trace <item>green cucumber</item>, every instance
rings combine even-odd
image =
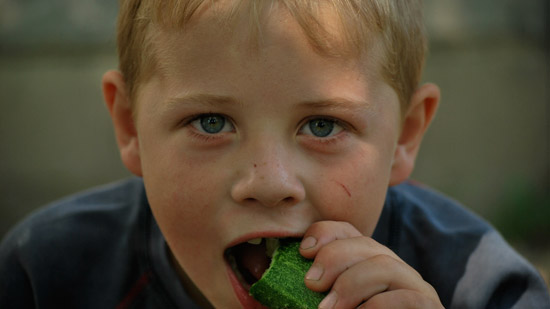
[[[250,295],[264,305],[274,309],[284,308],[301,309],[318,308],[319,304],[325,296],[325,294],[312,291],[305,286],[304,279],[306,273],[314,261],[305,259],[299,252],[300,241],[282,239],[280,242],[279,248],[275,249],[270,266],[263,275],[260,280],[253,284],[249,291]]]

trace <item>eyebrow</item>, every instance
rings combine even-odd
[[[166,101],[168,108],[183,104],[197,104],[214,106],[225,105],[241,105],[241,103],[232,97],[226,96],[207,94],[191,94],[193,95],[188,95],[181,97],[171,98]]]
[[[301,101],[296,104],[295,108],[306,109],[335,110],[343,110],[355,112],[363,112],[371,109],[371,104],[364,101],[357,101],[341,97],[337,97],[333,98],[316,100],[309,100]],[[234,105],[243,106],[242,102],[234,98],[229,96],[206,94],[193,94],[180,97],[171,98],[166,101],[169,110],[183,104],[197,104],[215,107],[222,105]]]
[[[335,98],[307,101],[300,102],[298,105],[308,109],[336,110],[347,110],[355,112],[367,111],[371,109],[371,105],[367,102],[353,100],[340,97],[335,97]]]

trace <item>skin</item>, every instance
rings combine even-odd
[[[370,238],[380,215],[388,186],[403,182],[411,174],[422,137],[436,110],[439,98],[439,89],[431,83],[420,87],[411,99],[408,109],[401,118],[397,93],[382,80],[373,53],[359,59],[324,57],[313,50],[297,24],[286,11],[274,6],[266,17],[261,39],[256,47],[251,47],[247,18],[239,17],[231,32],[221,30],[212,10],[205,10],[192,19],[187,30],[174,33],[159,31],[156,42],[162,67],[139,87],[133,112],[121,72],[108,71],[102,80],[105,100],[112,117],[123,163],[133,174],[143,177],[152,211],[167,242],[184,283],[198,301],[220,308],[237,308],[241,305],[231,285],[223,255],[226,248],[255,237],[304,237],[301,254],[315,261],[305,280],[307,286],[314,291],[331,291],[320,307],[329,308],[373,307],[441,307],[436,292],[420,275],[387,248]],[[203,131],[199,116],[212,113],[226,118],[226,124],[220,132],[213,134]],[[318,137],[309,128],[310,121],[321,118],[333,120],[336,128],[326,137]]]

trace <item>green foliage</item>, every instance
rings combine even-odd
[[[492,222],[505,238],[513,242],[521,242],[529,246],[534,247],[547,246],[550,233],[550,188],[541,189],[529,184],[519,182],[512,186],[503,197],[498,210]]]

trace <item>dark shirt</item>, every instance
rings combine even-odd
[[[169,258],[165,241],[149,208],[142,180],[137,177],[78,194],[50,205],[32,214],[13,229],[3,240],[0,246],[0,308],[198,308],[186,293]],[[387,246],[418,271],[437,291],[444,306],[448,308],[550,308],[550,295],[541,277],[529,263],[509,247],[499,234],[486,223],[453,201],[425,187],[406,183],[389,189],[383,211],[373,236],[378,241]]]

